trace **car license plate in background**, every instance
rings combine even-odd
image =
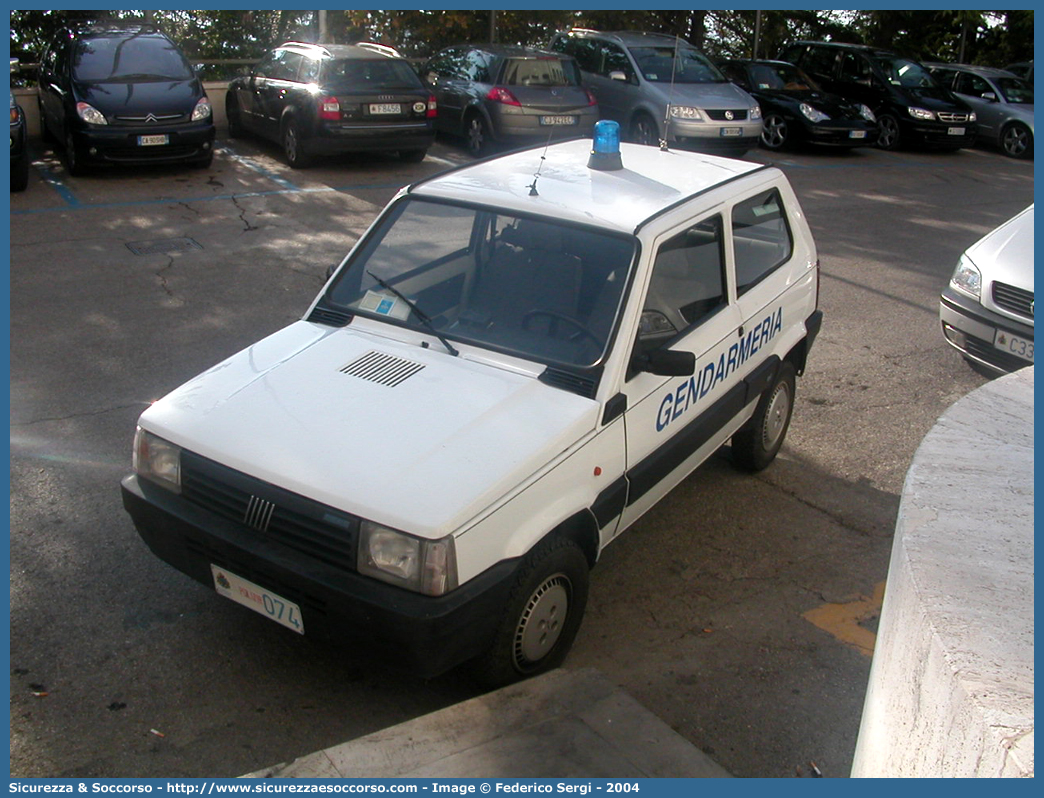
[[[540,119],[540,125],[550,126],[575,125],[577,121],[576,116],[542,116]]]
[[[962,136],[965,135],[966,129],[962,127],[952,127],[948,129],[948,135]]]
[[[255,611],[300,634],[304,634],[303,622],[299,606],[256,584],[242,578],[224,569],[212,564],[211,568],[216,591],[222,595]]]
[[[1034,341],[1025,339],[1010,334],[999,329],[995,336],[994,346],[998,349],[1026,360],[1030,362],[1034,362]]]
[[[397,103],[393,103],[389,104],[369,104],[369,113],[372,115],[392,115],[401,113],[401,105]]]
[[[852,139],[862,139],[866,137],[866,131],[854,130],[849,132],[849,137]]]
[[[742,136],[742,127],[724,127],[720,129],[720,135],[724,137],[738,137]]]
[[[168,135],[164,134],[158,135],[145,135],[137,137],[139,146],[148,146],[165,145],[168,143],[169,139]]]

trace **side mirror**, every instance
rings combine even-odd
[[[331,264],[326,270],[325,277],[327,281],[331,278],[333,274],[337,269],[341,263],[337,262],[339,263]]]
[[[640,370],[659,376],[690,376],[695,373],[696,359],[692,352],[678,351],[667,349],[655,349],[637,359],[636,367]]]
[[[609,73],[608,77],[612,80],[624,82],[628,82],[628,78],[626,74],[622,71],[618,70],[614,70]]]
[[[982,99],[991,102],[997,102],[998,100],[997,95],[993,92],[986,92],[982,94]]]

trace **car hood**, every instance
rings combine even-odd
[[[967,250],[966,254],[980,270],[984,287],[993,282],[1002,282],[1030,292],[1034,291],[1034,209],[1032,205],[978,241]]]
[[[471,359],[466,352],[459,357],[349,328],[335,329],[303,321],[287,327],[198,376],[151,406],[141,417],[141,426],[187,449],[262,480],[358,516],[431,539],[454,532],[595,428],[597,403],[543,384],[532,376]],[[369,368],[353,366],[364,358]],[[393,376],[378,379],[382,369]]]
[[[756,99],[779,105],[784,105],[796,109],[800,103],[806,103],[827,114],[833,119],[857,118],[862,119],[857,106],[853,103],[844,100],[838,96],[810,90],[805,91],[759,90],[753,93]]]
[[[930,87],[916,88],[904,87],[898,92],[902,102],[914,104],[927,110],[949,112],[959,112],[966,113],[971,108],[962,100],[953,95],[949,90],[937,87]]]
[[[726,109],[749,108],[756,104],[751,96],[731,82],[721,83],[675,84],[672,89],[669,84],[651,84],[661,96],[664,106],[669,102],[676,106],[691,106],[710,109]]]
[[[107,116],[144,116],[152,112],[155,116],[191,113],[197,101],[204,95],[201,84],[196,78],[191,79],[138,82],[133,81],[79,82],[74,83],[76,99],[88,103]]]

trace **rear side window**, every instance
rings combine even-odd
[[[154,36],[106,36],[77,40],[72,54],[73,76],[79,81],[96,82],[133,79],[142,82],[150,80],[187,80],[193,78],[193,72],[174,43],[168,39]]]
[[[733,241],[737,288],[737,295],[742,295],[789,259],[793,249],[792,237],[787,222],[782,199],[777,189],[773,189],[736,205],[732,213]]]
[[[825,77],[829,79],[833,77],[834,66],[837,58],[837,51],[831,48],[819,47],[810,47],[799,65],[805,71],[817,77]]]
[[[536,58],[510,58],[505,61],[501,83],[508,86],[542,86],[549,87],[578,86],[580,82],[580,74],[575,62],[571,59],[548,57]]]

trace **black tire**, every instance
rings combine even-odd
[[[228,134],[230,138],[240,138],[246,134],[242,124],[238,102],[233,96],[226,100],[226,117],[228,129]]]
[[[11,168],[10,191],[15,192],[23,191],[27,188],[29,177],[29,157],[26,151],[22,157],[12,162]]]
[[[562,663],[575,638],[581,622],[587,600],[589,581],[589,565],[586,557],[575,542],[559,535],[540,543],[525,557],[518,571],[499,626],[489,649],[472,663],[473,674],[485,686],[495,688],[551,670]]]
[[[1033,133],[1024,125],[1016,122],[1008,125],[1002,130],[1000,142],[1001,148],[1005,155],[1018,159],[1025,159],[1033,156]]]
[[[780,114],[771,113],[763,119],[763,127],[761,137],[761,144],[767,149],[774,151],[780,150],[788,144],[789,132],[788,126],[785,120]]]
[[[47,143],[56,143],[57,139],[48,126],[42,103],[38,103],[38,108],[41,132],[41,139]]]
[[[213,160],[213,151],[210,151],[206,156],[192,162],[192,165],[201,169],[207,169],[211,167]]]
[[[491,152],[489,128],[481,114],[473,113],[467,119],[465,126],[465,145],[469,154],[477,158],[483,157]]]
[[[658,128],[653,118],[648,115],[643,113],[636,116],[631,123],[628,135],[629,140],[634,143],[649,146],[659,146],[659,133]]]
[[[68,173],[72,176],[83,176],[86,172],[86,167],[84,166],[82,156],[71,133],[67,133],[65,137],[64,144],[65,165]]]
[[[306,146],[296,119],[290,118],[284,122],[281,137],[281,141],[287,162],[290,167],[296,169],[306,168],[311,165],[312,159],[306,150]]]
[[[780,364],[773,386],[763,393],[753,416],[742,429],[732,436],[732,448],[733,458],[740,467],[749,471],[760,471],[769,465],[776,456],[785,438],[793,411],[796,385],[796,374],[793,366],[788,360]]]
[[[399,152],[399,157],[403,162],[410,163],[419,163],[423,161],[427,153],[427,149],[417,149],[413,150],[403,150]]]
[[[878,117],[879,134],[876,144],[878,148],[885,150],[896,150],[900,144],[900,130],[898,121],[896,117],[890,114],[883,114]]]

